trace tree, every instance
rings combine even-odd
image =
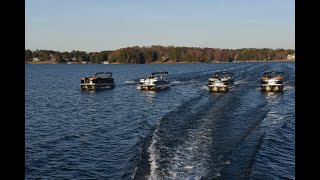
[[[53,53],[53,57],[55,61],[55,62],[60,63],[64,63],[67,61],[63,58],[62,57],[60,53],[55,53],[54,55]]]
[[[32,60],[33,56],[32,55],[32,51],[28,49],[29,50],[25,50],[25,62],[30,61]]]
[[[100,63],[104,61],[107,61],[108,59],[108,53],[105,51],[101,51],[98,56],[98,62]]]

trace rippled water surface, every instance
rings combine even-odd
[[[86,64],[70,65],[63,64],[53,65],[25,65],[25,179],[187,179],[295,179],[295,63],[285,63],[230,63],[208,64],[173,64],[115,65]],[[116,85],[114,89],[97,91],[80,91],[80,77],[92,75],[100,71],[112,71]],[[139,78],[144,78],[157,70],[168,70],[172,85],[169,89],[156,92],[140,91],[137,87]],[[235,74],[235,88],[227,93],[209,93],[206,85],[208,79],[215,71],[228,70]],[[258,80],[264,71],[276,70],[285,72],[284,92],[280,93],[271,93],[261,92]]]

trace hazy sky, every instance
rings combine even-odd
[[[25,0],[25,48],[31,50],[42,49],[60,51],[69,51],[76,50],[92,52],[94,51],[111,50],[133,46],[149,46],[153,45],[222,48],[234,49],[243,48],[273,48],[295,49],[295,0],[289,0]]]

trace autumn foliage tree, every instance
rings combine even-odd
[[[47,50],[39,50],[33,51],[29,50],[25,50],[25,62],[31,61],[32,59],[36,57],[42,61],[55,59],[55,61],[60,63],[71,62],[78,62],[89,61],[92,63],[101,63],[106,60],[110,63],[126,63],[139,64],[159,62],[159,63],[168,61],[175,62],[221,62],[244,61],[268,61],[286,59],[288,54],[294,54],[295,50],[285,49],[277,49],[263,48],[259,49],[255,48],[231,49],[210,48],[188,47],[162,46],[158,45],[154,45],[149,47],[142,47],[136,46],[118,49],[114,51],[110,51],[92,52],[88,53],[83,51],[60,52]]]

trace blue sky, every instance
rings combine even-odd
[[[158,45],[167,46],[171,45],[176,46],[220,48],[227,49],[250,48],[295,49],[295,0],[290,0],[25,0],[25,48],[30,50],[43,49],[59,51],[70,51],[75,50],[91,52],[106,50],[114,50],[125,47]]]

